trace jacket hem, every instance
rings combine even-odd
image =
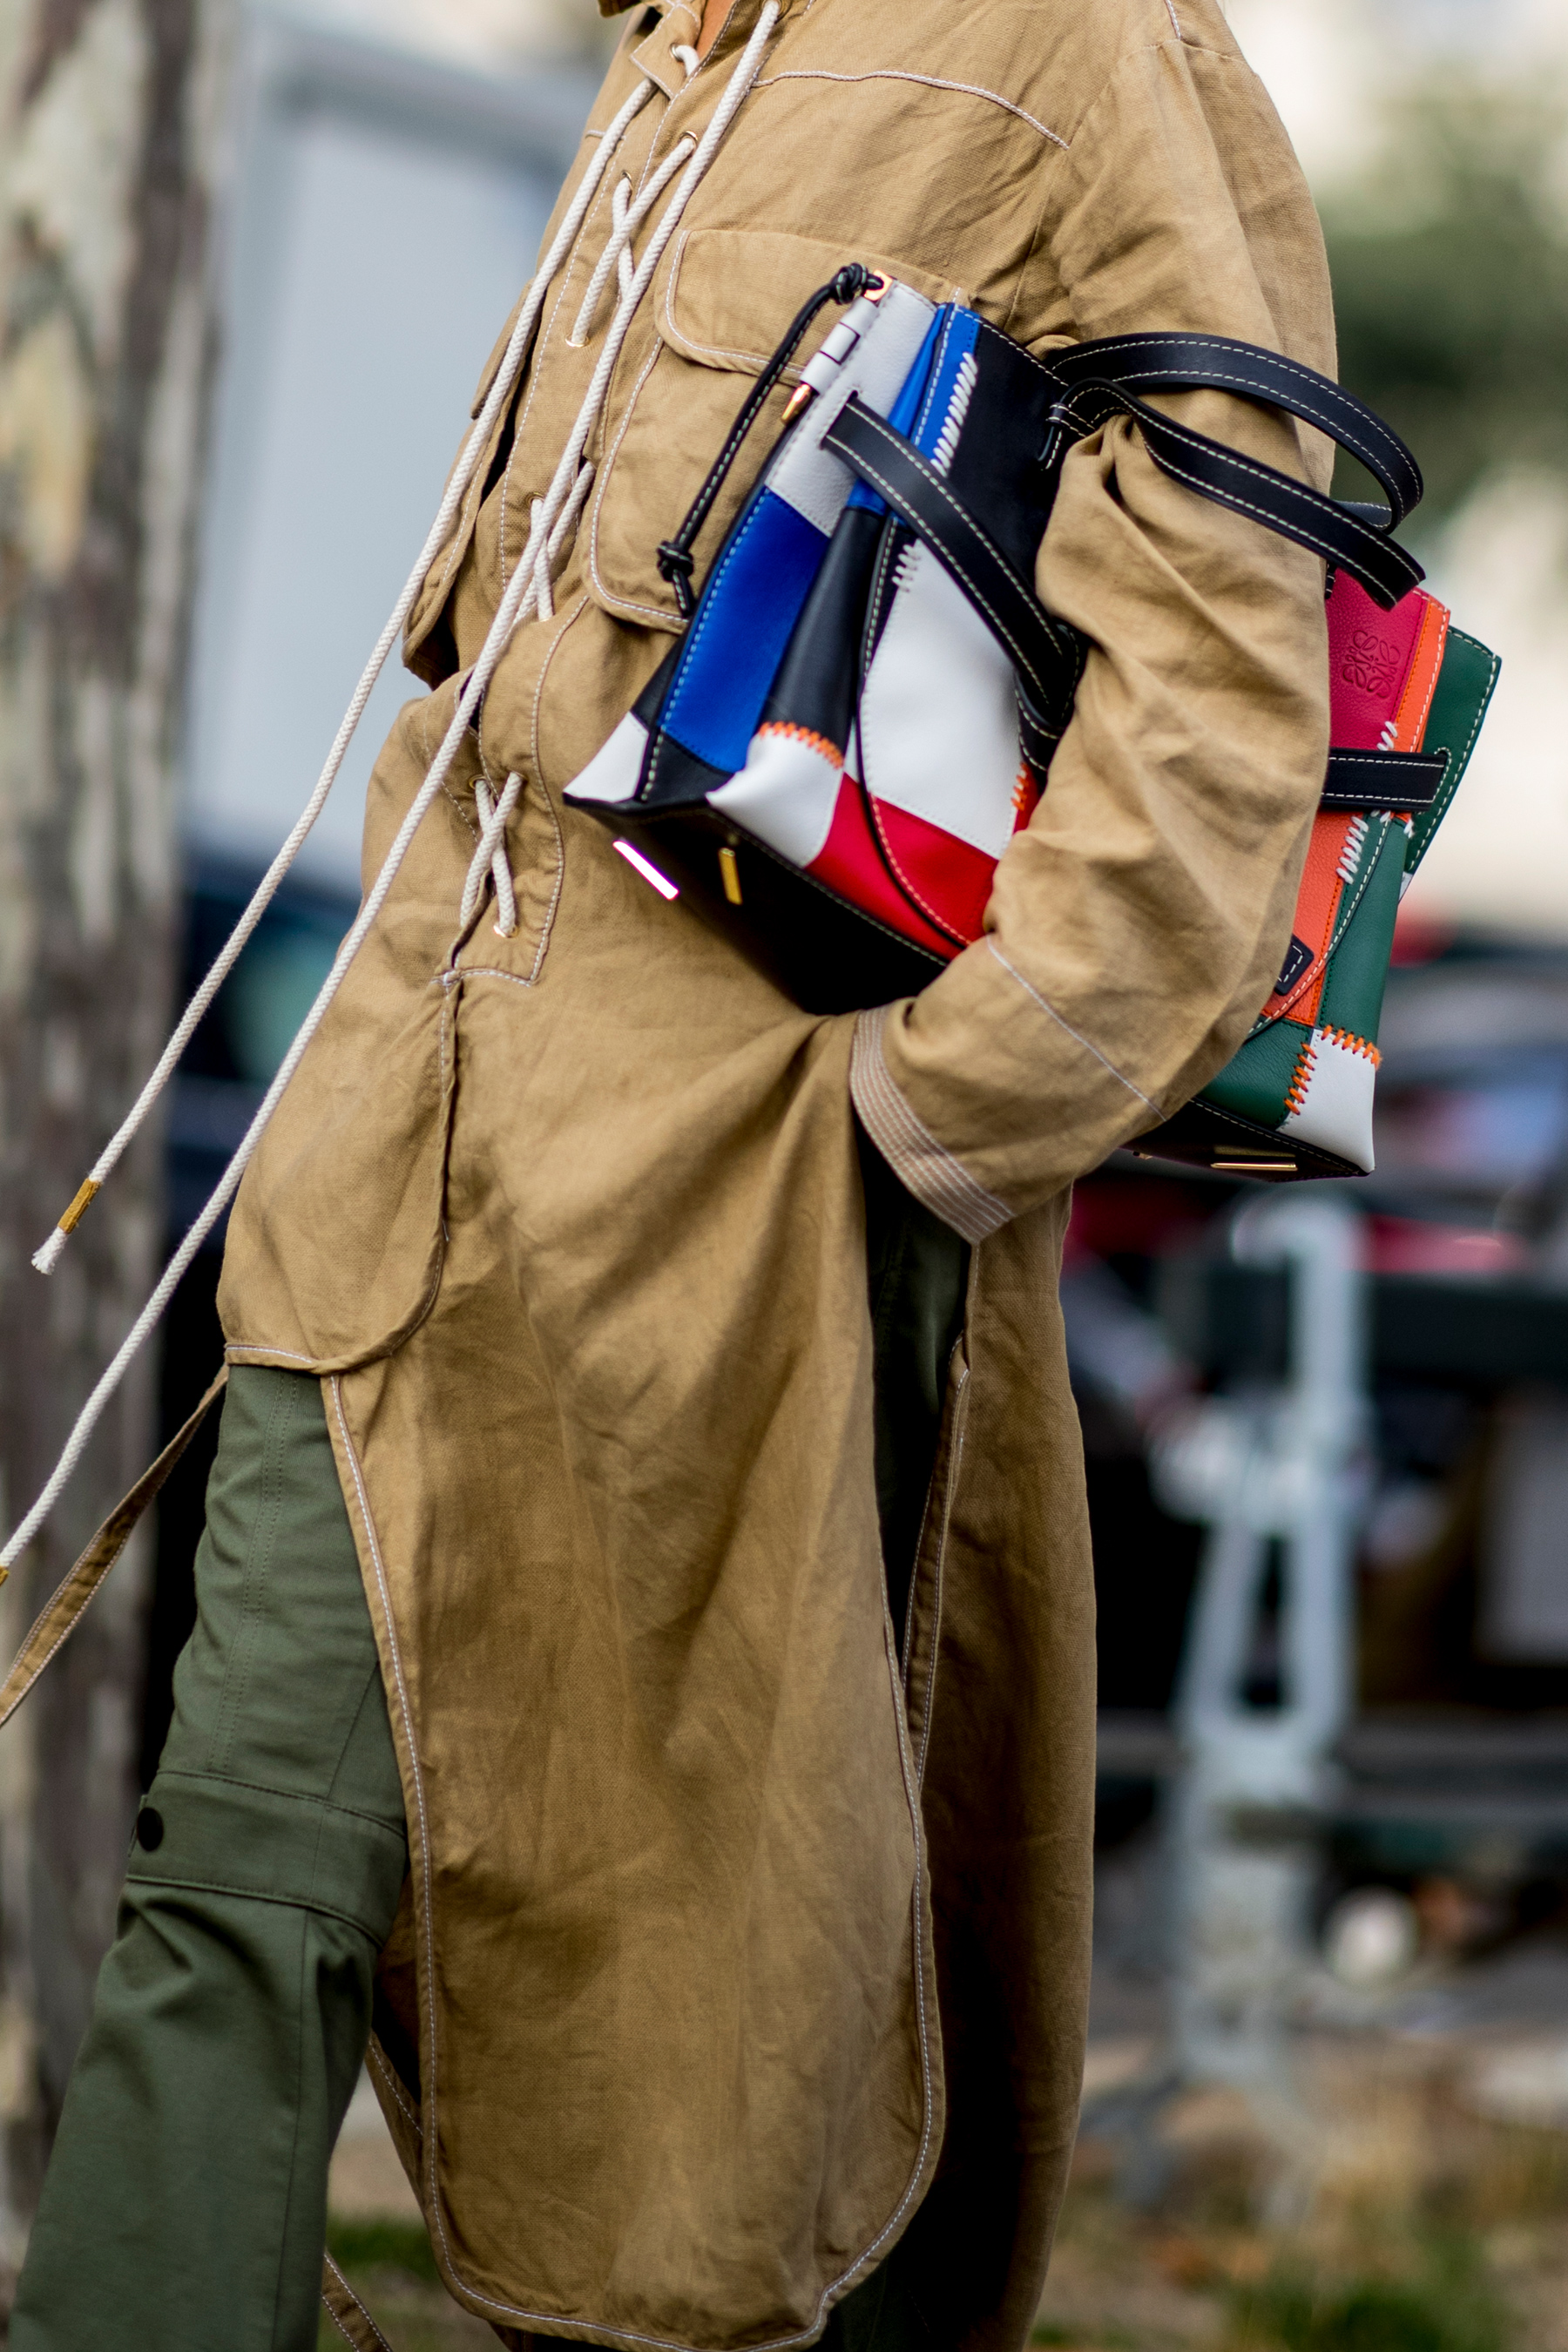
[[[437,2040],[434,2009],[435,1930],[424,1776],[393,1609],[390,1584],[359,1451],[349,1426],[341,1376],[325,1378],[340,1475],[352,1523],[357,1518],[367,1600],[378,1638],[395,1738],[414,1800],[405,1811],[420,1952],[417,1974],[421,2034],[420,2198],[443,2282],[458,2304],[499,2329],[502,2322],[518,2323],[533,2333],[637,2352],[705,2352],[678,2338],[525,2307],[498,2299],[461,2278],[448,2233],[438,2163]],[[911,1954],[923,2105],[921,2142],[899,2204],[871,2242],[822,2292],[812,2320],[754,2345],[750,2352],[805,2352],[818,2342],[837,2303],[883,2260],[931,2186],[946,2119],[939,2026],[934,2041],[927,2007],[937,1992],[924,1830],[917,1773],[902,1701],[900,1665],[891,1623],[884,1603],[884,1631],[900,1765],[914,1843]]]

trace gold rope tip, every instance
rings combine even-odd
[[[82,1185],[68,1209],[59,1220],[58,1230],[68,1236],[74,1232],[101,1189],[100,1183],[89,1178]]]

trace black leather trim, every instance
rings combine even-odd
[[[674,735],[658,727],[651,731],[636,796],[637,803],[650,809],[669,803],[683,806],[729,781],[730,772],[714,766],[686,748]],[[592,809],[594,803],[574,803],[569,790],[563,797],[573,804]]]
[[[702,797],[674,806],[655,807],[635,801],[616,804],[574,801],[567,792],[567,803],[642,848],[682,889],[681,902],[737,945],[805,1010],[824,1014],[864,1009],[919,992],[946,968],[948,959],[900,933],[781,855]],[[738,856],[742,904],[733,905],[723,887],[717,852],[724,846]]]
[[[1321,801],[1322,808],[1372,812],[1391,811],[1426,814],[1435,804],[1444,784],[1451,755],[1445,750],[1429,752],[1331,750],[1327,780]]]
[[[1064,721],[1050,722],[1037,713],[1016,677],[1020,746],[1024,758],[1042,793],[1046,786],[1049,766],[1061,739]],[[1078,670],[1080,675],[1086,647],[1079,642]]]
[[[1070,634],[1051,619],[1013,564],[956,495],[946,478],[900,434],[853,395],[823,437],[823,446],[843,459],[929,547],[963,592],[1013,662],[1037,713],[1047,725],[1069,714],[1081,656]]]
[[[1275,1183],[1310,1178],[1357,1178],[1367,1172],[1335,1154],[1205,1101],[1200,1096],[1160,1125],[1132,1139],[1127,1149],[1136,1157],[1164,1159],[1234,1175],[1243,1180]]]
[[[1275,993],[1281,996],[1289,994],[1304,976],[1314,961],[1313,950],[1308,943],[1293,933],[1279,976],[1275,984]]]

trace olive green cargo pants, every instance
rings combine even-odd
[[[329,2160],[368,2045],[374,1963],[392,1925],[408,1864],[401,1787],[367,1606],[316,1380],[300,1374],[240,1367],[226,1393],[196,1573],[198,1624],[175,1672],[174,1724],[133,1843],[115,1941],[101,1969],[90,2025],[73,2074],[10,2326],[14,2352],[315,2352]],[[868,1146],[862,1149],[877,1378],[877,1481],[894,1615],[902,1621],[932,1464],[949,1358],[962,1323],[967,1249],[911,1199]],[[902,2290],[897,2254],[836,2312],[824,2341],[835,2352],[921,2352],[933,2343]]]

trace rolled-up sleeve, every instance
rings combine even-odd
[[[1162,475],[1131,420],[1117,420],[1070,452],[1037,569],[1041,599],[1081,631],[1089,649],[1072,718],[1037,812],[1000,860],[984,935],[918,997],[860,1016],[851,1082],[860,1119],[910,1190],[972,1241],[1035,1205],[1189,1099],[1233,1054],[1268,994],[1279,966],[1328,749],[1328,680],[1321,561]],[[1035,345],[1159,328],[1239,336],[1331,371],[1331,313],[1321,235],[1299,167],[1265,93],[1238,54],[1173,38],[1122,58],[1054,171],[1012,333]],[[1171,414],[1269,464],[1326,487],[1328,446],[1279,412],[1215,392],[1166,398]]]

